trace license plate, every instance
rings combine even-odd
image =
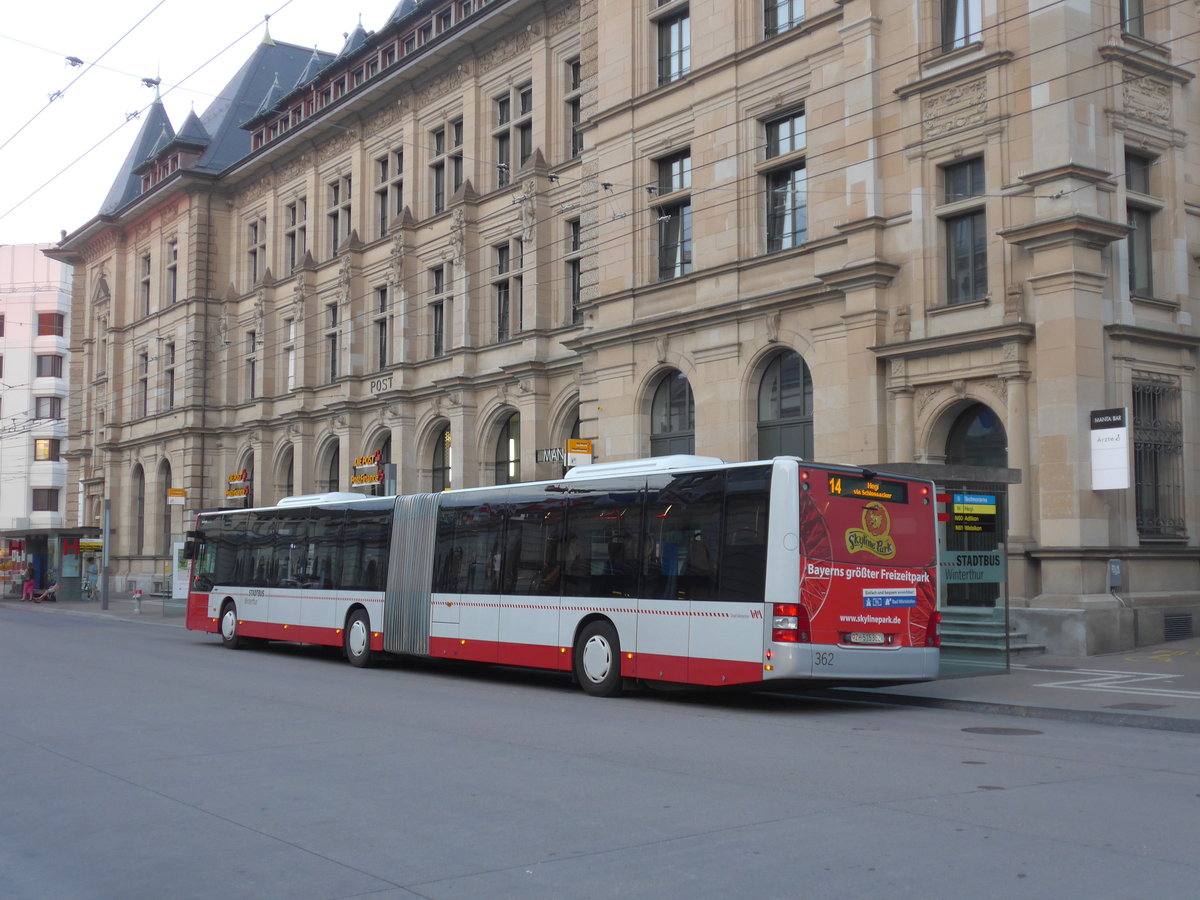
[[[865,633],[860,632],[856,633],[848,633],[848,643],[869,644],[883,644],[886,642],[884,633]]]

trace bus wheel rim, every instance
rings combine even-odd
[[[221,626],[223,636],[227,639],[232,639],[236,633],[236,615],[232,609],[228,609],[222,617]]]
[[[593,635],[585,644],[583,650],[583,670],[586,677],[594,683],[600,683],[607,677],[612,665],[612,657],[610,644],[604,638],[598,635]]]
[[[356,620],[350,625],[349,640],[349,644],[352,655],[361,656],[366,649],[367,645],[367,630],[361,620]]]

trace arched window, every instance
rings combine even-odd
[[[452,485],[452,456],[451,431],[449,426],[445,426],[436,439],[432,450],[431,479],[431,491],[438,492],[450,489]]]
[[[513,413],[504,421],[497,439],[495,450],[495,484],[501,484],[519,482],[521,477],[520,460],[520,414]]]
[[[158,555],[171,556],[172,520],[172,508],[169,493],[171,487],[172,471],[170,463],[164,459],[159,468],[159,480],[162,492],[160,551]]]
[[[332,450],[329,456],[325,476],[322,485],[322,491],[327,492],[334,492],[339,490],[341,465],[340,460],[340,446],[335,445]]]
[[[662,456],[674,454],[693,454],[695,447],[695,434],[693,394],[686,376],[679,372],[667,373],[660,381],[653,396],[651,407],[651,456]]]
[[[1008,462],[1006,432],[996,413],[983,404],[975,403],[961,413],[952,425],[947,439],[946,454],[946,464],[1006,467]]]
[[[132,537],[132,551],[134,555],[143,555],[145,548],[145,506],[146,496],[144,471],[141,466],[137,464],[132,473],[133,488],[132,492],[134,531]]]
[[[380,467],[391,463],[391,435],[387,434],[383,439],[379,447],[379,463]],[[369,495],[378,496],[382,496],[386,494],[388,486],[385,482],[376,482],[370,486]]]
[[[776,356],[768,366],[760,383],[758,399],[758,457],[765,460],[779,455],[793,455],[808,459],[813,456],[813,391],[811,374],[804,360],[796,352],[788,351]]]
[[[285,452],[278,469],[279,479],[275,486],[276,494],[276,499],[295,495],[295,473],[294,469],[295,453],[294,447],[289,447]]]

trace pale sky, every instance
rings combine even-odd
[[[322,0],[265,0],[257,5],[240,0],[123,0],[99,5],[93,0],[7,0],[0,22],[0,82],[6,86],[0,111],[0,244],[58,242],[61,231],[73,232],[97,214],[140,128],[141,118],[127,120],[128,114],[144,111],[153,100],[154,90],[142,84],[142,78],[161,78],[160,94],[174,128],[179,129],[192,106],[201,115],[263,37],[263,14],[270,13],[270,34],[275,40],[337,53],[360,19],[368,31],[379,30],[397,6],[397,0],[359,0],[345,5]],[[84,65],[70,66],[68,56],[82,60]]]

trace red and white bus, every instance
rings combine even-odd
[[[704,685],[891,684],[935,679],[939,662],[936,515],[932,482],[791,458],[733,464],[702,457],[665,457],[580,467],[559,480],[395,497],[330,494],[285,499],[276,507],[200,514],[189,544],[193,560],[186,626],[219,635],[227,646],[273,640],[340,646],[354,666],[368,666],[381,652],[570,671],[589,694],[612,696],[629,680]]]

